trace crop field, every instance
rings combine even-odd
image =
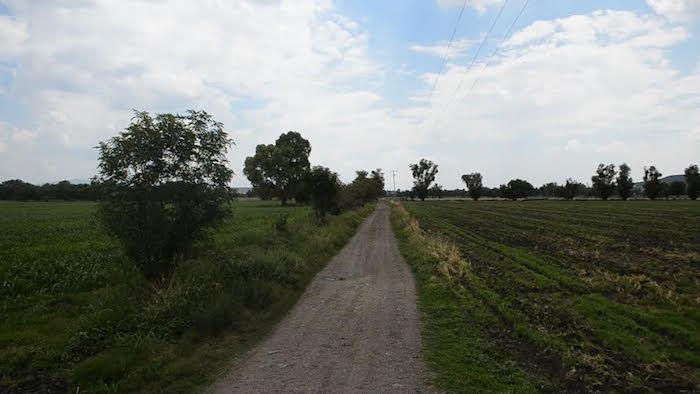
[[[577,391],[692,391],[700,389],[700,204],[692,201],[537,201],[515,202],[483,201],[394,203],[393,220],[404,256],[417,274],[419,303],[425,316],[426,354],[437,375],[438,384],[451,391],[477,390],[508,391],[572,390]]]
[[[296,300],[310,279],[347,241],[372,207],[356,210],[330,219],[328,225],[318,226],[309,207],[281,207],[275,202],[233,202],[231,218],[212,231],[210,239],[197,243],[192,251],[179,258],[176,268],[164,283],[147,282],[116,240],[102,230],[95,217],[95,204],[83,202],[0,202],[0,392],[190,392],[211,380],[235,355],[266,332]]]

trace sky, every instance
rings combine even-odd
[[[396,170],[396,188],[411,187],[409,164],[426,157],[439,165],[438,183],[447,188],[462,188],[461,174],[481,171],[485,185],[496,186],[516,177],[538,184],[571,178],[588,183],[598,163],[630,164],[633,178],[641,179],[644,166],[654,165],[665,175],[677,174],[700,158],[700,0],[434,0],[414,1],[300,0],[176,1],[154,0],[0,0],[0,181],[18,178],[37,184],[65,179],[88,179],[96,173],[98,142],[116,135],[130,123],[134,109],[160,113],[183,113],[188,109],[204,109],[220,121],[235,142],[227,157],[236,173],[232,185],[249,186],[242,170],[245,157],[253,154],[257,144],[272,143],[283,131],[296,130],[312,143],[311,163],[335,169],[344,181],[351,181],[355,170],[381,168],[387,173],[387,189],[393,189],[391,170]]]

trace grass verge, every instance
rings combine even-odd
[[[470,291],[458,284],[467,282],[473,277],[469,263],[462,259],[454,244],[438,236],[424,232],[417,223],[399,203],[392,202],[392,224],[397,236],[402,254],[412,268],[416,276],[419,307],[422,312],[426,359],[434,374],[437,386],[450,392],[513,392],[535,392],[542,387],[542,383],[530,377],[514,363],[504,358],[498,348],[484,339],[481,330],[497,320],[489,307]]]

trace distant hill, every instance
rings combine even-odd
[[[685,176],[681,174],[682,175],[672,175],[666,176],[660,179],[661,182],[666,184],[670,184],[674,182],[681,182],[685,183]],[[641,191],[643,188],[643,182],[635,182],[633,188],[634,191]]]
[[[237,192],[241,194],[244,194],[253,189],[251,188],[253,187],[237,187],[235,186],[232,188],[236,189]]]

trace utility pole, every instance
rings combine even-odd
[[[397,171],[398,170],[391,170],[393,181],[393,191],[395,197],[396,195],[396,191],[395,178]]]

